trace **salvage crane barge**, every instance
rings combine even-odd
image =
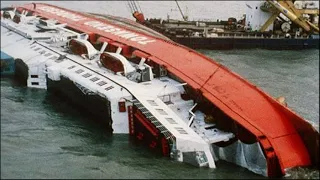
[[[139,2],[129,1],[129,5],[132,4],[130,9],[136,21],[161,33],[168,37],[174,41],[194,49],[233,49],[254,48],[277,49],[319,49],[319,29],[318,25],[319,13],[319,8],[315,8],[313,3],[301,1],[279,0],[268,0],[266,1],[246,1],[246,14],[239,20],[233,17],[229,17],[228,20],[206,21],[189,21],[187,17],[183,13],[177,1],[176,2],[182,16],[184,20],[170,19],[168,14],[168,19],[163,19],[153,18],[145,19],[141,9],[136,8],[135,4]],[[312,4],[311,8],[306,7]]]
[[[318,165],[319,134],[312,125],[282,104],[222,65],[195,51],[166,39],[112,20],[94,15],[82,13],[43,3],[33,3],[17,7],[1,9],[1,51],[15,60],[15,72],[29,87],[46,89],[64,94],[76,103],[84,106],[93,114],[106,121],[114,133],[128,133],[164,155],[182,162],[186,162],[197,166],[215,168],[215,161],[220,159],[235,163],[256,173],[270,177],[277,177],[285,175],[285,170],[292,167]]]

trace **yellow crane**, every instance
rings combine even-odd
[[[288,0],[282,1],[284,0],[266,0],[264,10],[266,10],[273,13],[273,14],[265,23],[260,29],[260,32],[264,32],[268,27],[269,25],[273,23],[280,14],[281,13],[284,15],[294,23],[305,30],[307,32],[311,32],[312,30],[319,33],[319,27],[318,27],[303,17],[303,14],[306,14],[319,15],[319,9],[298,9],[294,6],[293,1]]]

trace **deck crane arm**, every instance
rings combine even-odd
[[[263,32],[273,23],[274,23],[274,22],[278,16],[279,16],[280,12],[277,12],[273,13],[273,14],[263,25],[260,29],[260,30],[258,31]]]
[[[187,21],[187,16],[184,16],[184,15],[181,9],[177,0],[175,0],[175,1],[180,12],[184,21]]]
[[[134,1],[128,1],[128,4],[130,9],[133,16],[136,20],[138,22],[142,24],[146,23],[145,22],[145,19],[142,11],[140,5],[133,0]]]
[[[277,11],[275,12],[273,12],[273,14],[266,22],[262,27],[260,30],[260,31],[264,31],[276,18],[278,16],[274,14],[278,14],[281,13],[284,15],[297,25],[302,28],[307,32],[311,32],[312,30],[318,32],[319,32],[319,28],[310,22],[306,20],[302,17],[302,11],[299,10],[294,7],[293,1],[272,0],[271,0],[266,0],[266,2],[267,2],[274,7]]]

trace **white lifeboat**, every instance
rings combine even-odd
[[[91,43],[86,40],[77,38],[78,39],[71,39],[67,44],[69,48],[74,54],[82,56],[82,57],[87,56],[88,59],[92,59],[98,52],[93,46]]]
[[[119,54],[115,53],[103,52],[100,57],[100,61],[104,67],[108,69],[117,74],[120,73],[126,76],[131,73],[136,71],[136,69],[130,64],[126,58]]]

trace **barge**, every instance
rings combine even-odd
[[[43,3],[33,3],[20,6],[1,9],[1,51],[14,59],[15,73],[29,88],[39,88],[58,93],[82,107],[99,119],[114,133],[127,133],[164,156],[200,167],[216,168],[215,161],[222,160],[234,163],[260,175],[271,177],[283,177],[289,167],[319,165],[319,134],[312,125],[287,107],[283,101],[274,99],[227,68],[211,59],[193,50],[169,40],[150,30],[133,26],[134,22],[124,22],[121,18],[117,19],[82,13]]]
[[[292,49],[296,50],[303,49],[319,49],[319,9],[307,2],[282,1],[269,0],[265,1],[250,1],[246,2],[246,14],[238,20],[232,16],[227,20],[207,21],[196,20],[190,21],[182,12],[177,1],[176,1],[184,20],[170,19],[169,15],[167,19],[151,18],[145,19],[143,13],[138,10],[134,4],[130,6],[134,17],[137,22],[155,30],[178,43],[194,49],[239,49],[258,48],[279,50],[284,49]]]

